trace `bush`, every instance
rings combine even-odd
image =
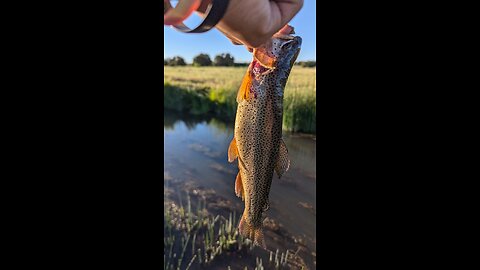
[[[212,62],[208,54],[200,54],[195,57],[194,57],[193,61],[193,65],[196,66],[211,66],[212,64]]]
[[[180,56],[176,56],[172,58],[168,58],[164,60],[164,65],[173,66],[185,66],[186,64],[185,60],[181,57]]]
[[[299,65],[303,67],[316,67],[316,61],[299,61],[301,62],[297,62],[296,65]]]
[[[234,66],[234,58],[228,53],[223,53],[216,56],[215,55],[214,62],[213,62],[215,66]]]
[[[195,115],[199,115],[207,113],[211,110],[211,103],[208,99],[208,93],[207,89],[187,89],[172,85],[168,83],[164,83],[164,107],[167,109],[176,111],[181,112],[185,112],[190,113]]]

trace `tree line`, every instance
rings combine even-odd
[[[193,66],[248,66],[249,63],[235,63],[234,57],[227,53],[223,53],[215,56],[212,62],[210,55],[201,53],[193,58]],[[185,66],[187,65],[183,57],[177,56],[172,57],[164,59],[164,66]],[[303,67],[316,67],[316,61],[299,61],[294,64],[299,65]]]
[[[215,56],[212,62],[210,55],[201,53],[193,58],[193,66],[235,66],[234,57],[227,53],[223,53]],[[164,65],[173,66],[183,66],[187,65],[184,59],[179,56],[175,56],[175,57],[164,59]]]

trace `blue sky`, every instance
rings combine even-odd
[[[235,62],[250,62],[252,57],[244,46],[234,45],[218,30],[213,29],[208,32],[200,34],[187,34],[179,32],[167,26],[164,26],[164,54],[165,58],[176,56],[182,56],[188,64],[192,62],[193,57],[201,53],[207,53],[213,59],[217,54],[224,53],[229,53],[235,58]],[[295,28],[296,35],[301,36],[303,40],[302,45],[302,49],[297,61],[301,61],[316,60],[316,0],[304,0],[304,4],[302,9],[292,20],[289,24]],[[191,27],[195,27],[201,22],[201,18],[197,14],[193,14],[190,18],[185,21],[185,24]]]

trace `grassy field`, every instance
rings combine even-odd
[[[243,67],[194,67],[190,66],[176,67],[164,66],[164,104],[165,108],[178,111],[188,112],[196,115],[210,113],[226,120],[233,120],[237,106],[236,97],[237,92],[247,68]],[[283,125],[285,130],[295,132],[316,133],[316,68],[307,68],[295,66],[292,70],[286,86],[284,97],[284,114]]]

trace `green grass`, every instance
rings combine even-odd
[[[180,67],[164,66],[164,105],[167,109],[189,113],[197,115],[210,113],[226,120],[234,120],[237,105],[236,100],[237,92],[247,68],[243,67],[194,67],[190,66]],[[284,97],[284,114],[283,125],[285,130],[295,132],[316,133],[316,69],[294,66],[286,86]]]

